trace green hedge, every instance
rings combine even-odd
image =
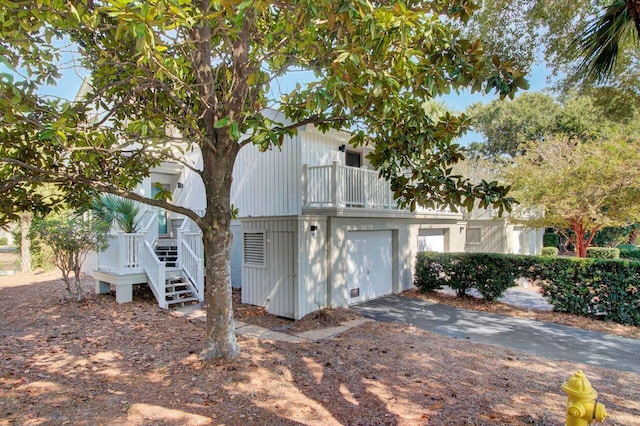
[[[586,253],[586,257],[590,258],[605,259],[620,259],[620,251],[618,248],[598,247],[588,247]]]
[[[560,237],[558,233],[545,233],[543,236],[543,246],[546,247],[559,247],[560,243]]]
[[[541,251],[541,255],[544,256],[557,256],[559,252],[558,248],[556,247],[543,247]]]
[[[482,253],[469,253],[465,254],[424,252],[418,254],[418,258],[414,284],[422,291],[433,291],[446,284],[455,290],[458,296],[464,296],[468,289],[476,288],[486,300],[492,301],[500,297],[507,288],[515,285],[514,281],[521,275],[519,268],[515,266],[514,259],[525,256],[507,256],[498,254]]]
[[[620,252],[620,258],[627,259],[631,259],[640,260],[640,248],[634,245],[630,244],[626,244],[624,245],[620,245],[616,248],[618,248]]]
[[[420,291],[430,291],[448,285],[455,289],[460,296],[470,288],[476,288],[488,300],[494,300],[502,295],[507,288],[515,285],[514,280],[520,277],[536,280],[541,287],[542,293],[558,311],[594,317],[626,324],[640,326],[640,262],[586,258],[508,255],[473,253],[419,253],[417,260],[415,284]]]

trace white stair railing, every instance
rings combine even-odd
[[[186,276],[191,282],[196,290],[199,302],[204,300],[204,262],[202,258],[198,257],[185,240],[181,241],[180,251],[182,255],[181,260],[181,268]]]
[[[151,244],[148,241],[140,239],[140,255],[142,267],[149,281],[150,286],[161,308],[167,309],[168,305],[166,301],[166,290],[165,286],[166,278],[165,264],[159,260]]]
[[[178,264],[184,274],[191,282],[196,290],[199,301],[204,301],[204,250],[202,240],[202,234],[193,221],[186,217],[177,232],[178,250]]]

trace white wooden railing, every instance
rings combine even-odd
[[[356,168],[342,165],[334,161],[331,165],[319,166],[303,166],[304,206],[311,207],[351,207],[397,209],[397,205],[387,181],[378,177],[377,171]]]
[[[98,253],[98,264],[100,269],[122,275],[127,274],[141,272],[139,249],[139,242],[143,235],[136,233],[131,233],[117,232],[108,235],[108,245],[105,250]]]
[[[159,260],[151,244],[147,241],[141,240],[140,249],[142,267],[149,281],[150,286],[161,308],[166,309],[168,306],[166,301],[165,292],[166,269],[164,263]]]
[[[201,231],[193,221],[185,217],[184,221],[177,231],[178,251],[178,263],[185,276],[190,280],[196,290],[200,302],[204,300],[204,251]],[[197,212],[201,217],[205,212]]]
[[[204,260],[195,253],[185,239],[181,240],[179,250],[181,254],[181,268],[186,276],[191,282],[196,290],[199,301],[204,301]]]
[[[154,250],[158,237],[158,208],[148,208],[140,219],[141,226],[139,231],[135,233],[125,233],[117,228],[108,236],[109,240],[107,248],[98,254],[98,267],[102,270],[120,275],[139,273],[145,273],[151,288],[158,301],[160,307],[167,308],[165,297],[166,268],[164,263],[160,261]],[[196,290],[200,301],[204,301],[204,250],[202,240],[202,234],[193,221],[185,217],[177,232],[178,257],[177,264],[184,274],[191,282]]]

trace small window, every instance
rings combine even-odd
[[[265,236],[264,232],[254,232],[252,233],[244,233],[244,238],[243,242],[244,250],[244,264],[248,266],[263,267],[265,266]]]
[[[347,166],[353,167],[360,168],[362,164],[362,157],[360,152],[352,151],[347,151],[345,161]]]
[[[480,227],[468,227],[467,230],[466,241],[469,243],[481,243],[482,239],[482,228]]]

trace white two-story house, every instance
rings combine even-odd
[[[233,242],[231,268],[233,286],[242,288],[242,302],[262,306],[273,314],[297,319],[323,307],[339,307],[412,288],[415,255],[421,250],[464,252],[467,225],[460,214],[445,211],[419,210],[414,212],[398,209],[387,182],[379,178],[366,159],[367,149],[350,147],[348,133],[333,131],[323,134],[311,125],[299,129],[297,135],[284,141],[282,148],[262,153],[253,144],[243,147],[235,164],[232,191],[232,204],[238,211],[238,219],[232,223]],[[130,301],[132,284],[150,283],[161,307],[193,300],[202,300],[204,295],[202,246],[199,232],[190,221],[182,216],[155,208],[147,208],[139,231],[134,236],[114,231],[110,247],[98,256],[95,272],[97,291],[103,292],[116,285],[116,296],[120,302]],[[177,164],[167,163],[153,171],[138,189],[142,194],[152,195],[159,187],[174,194],[171,201],[200,212],[205,210],[202,181],[196,173]],[[197,169],[202,161],[196,150],[186,160]]]

